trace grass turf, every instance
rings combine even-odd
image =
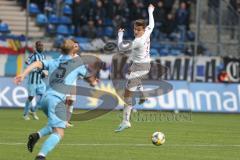
[[[114,129],[119,125],[121,112],[116,111],[105,115],[99,118],[85,122],[74,122],[75,127],[66,130],[64,139],[61,142],[47,157],[48,160],[126,160],[207,160],[236,160],[240,159],[240,115],[234,114],[207,114],[193,113],[190,118],[171,119],[172,113],[150,112],[137,112],[133,117],[132,128],[120,133],[114,133]],[[23,111],[18,110],[0,109],[0,160],[33,160],[39,150],[44,139],[40,140],[36,146],[32,154],[28,153],[25,144],[29,133],[36,131],[45,125],[47,120],[43,114],[39,111],[40,121],[24,121],[21,116]],[[152,146],[150,137],[153,132],[160,130],[166,134],[166,143],[161,146]],[[145,118],[152,113],[155,117],[161,114],[169,115],[170,119],[165,117],[155,119]]]

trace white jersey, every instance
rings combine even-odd
[[[134,40],[132,44],[132,49],[130,57],[130,60],[136,63],[147,63],[151,61],[150,54],[150,39],[151,29],[147,27],[145,31],[145,33],[142,37],[136,38]]]
[[[149,24],[146,28],[144,33],[141,37],[135,38],[132,44],[130,59],[132,61],[136,63],[147,63],[151,61],[150,54],[150,37],[154,27],[154,22],[153,11],[154,11],[153,9],[149,9],[148,11],[149,15]],[[118,35],[118,46],[123,40],[123,32],[119,32]]]

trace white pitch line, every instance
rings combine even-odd
[[[162,146],[169,147],[240,147],[240,144],[166,144]],[[69,143],[63,143],[59,145],[66,146],[130,146],[128,147],[134,146],[138,147],[147,146],[153,146],[153,144],[103,144],[105,143],[99,144],[91,144],[71,143],[73,144]],[[0,145],[17,146],[20,145],[26,145],[26,143],[14,143],[0,142]]]

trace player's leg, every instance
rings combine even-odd
[[[117,129],[116,128],[115,132],[119,132],[123,131],[123,130],[131,127],[130,119],[132,108],[133,108],[132,103],[132,92],[126,88],[125,91],[124,95],[125,103],[123,110],[123,119],[121,123]]]
[[[63,137],[64,135],[64,130],[66,127],[66,107],[64,103],[58,97],[52,96],[48,96],[47,103],[48,101],[48,123],[53,129],[53,133],[51,134],[50,135],[43,144],[39,153],[37,157],[36,156],[36,160],[40,160],[45,158],[49,152],[53,150]]]
[[[64,129],[62,128],[54,128],[54,131],[43,144],[41,149],[38,155],[35,160],[44,160],[45,158],[48,154],[50,152],[54,149],[61,140],[63,138],[64,134]]]
[[[29,152],[32,152],[35,145],[37,143],[39,139],[52,133],[53,131],[51,126],[47,125],[46,126],[42,128],[42,129],[35,133],[30,134],[28,138],[27,149],[28,147]],[[48,103],[46,97],[47,96],[43,96],[43,97],[40,103],[41,103],[42,109],[42,110],[47,117],[48,115]]]
[[[37,103],[35,107],[32,106],[31,108],[31,112],[30,112],[35,120],[39,120],[39,118],[36,113],[38,109],[41,105],[41,102],[40,104],[42,97],[42,96],[45,92],[46,91],[46,87],[44,83],[37,85],[36,88],[36,95],[38,96],[37,99]]]
[[[39,139],[52,133],[53,132],[52,127],[51,127],[48,125],[46,125],[46,126],[37,132],[35,133],[30,134],[28,138],[27,149],[28,147],[29,152],[32,152],[35,145],[38,141]]]
[[[37,102],[36,106],[32,106],[30,109],[30,112],[28,112],[32,115],[33,119],[38,120],[39,120],[39,117],[37,115],[37,113],[36,113],[40,105],[40,102],[43,95],[42,94],[38,94],[37,98]]]
[[[66,101],[65,105],[66,103],[67,113],[67,127],[73,127],[73,124],[71,122],[71,118],[73,111],[74,98],[72,96],[68,96],[70,97],[67,97]]]
[[[143,64],[139,64],[143,70],[139,73],[140,77],[139,78],[140,80],[138,85],[138,89],[141,93],[139,101],[139,105],[140,105],[147,101],[148,100],[146,95],[144,93],[144,89],[142,84],[142,80],[144,80],[150,71],[151,67],[151,64],[149,63],[141,63]]]
[[[30,120],[29,115],[29,114],[31,103],[34,97],[33,96],[29,96],[25,103],[24,110],[23,118],[26,120]]]
[[[146,76],[149,71],[150,67],[150,64],[137,64],[133,63],[130,68],[130,72],[127,76],[127,80],[128,79],[124,95],[125,105],[123,111],[123,120],[118,129],[114,131],[118,132],[131,127],[130,120],[131,112],[133,107],[132,96],[132,92],[133,92],[139,89],[139,86],[142,86],[142,78],[143,80],[145,75]],[[142,96],[143,94],[143,86],[142,89]],[[139,70],[140,67],[143,70]],[[144,96],[140,97],[142,98]]]
[[[146,96],[144,94],[144,90],[142,85],[141,83],[138,87],[138,89],[141,93],[139,101],[138,105],[139,104],[140,105],[147,101],[148,100]]]

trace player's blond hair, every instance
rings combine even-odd
[[[66,40],[65,39],[61,47],[63,55],[64,54],[69,54],[69,53],[74,47],[75,42],[73,40],[69,39]]]

